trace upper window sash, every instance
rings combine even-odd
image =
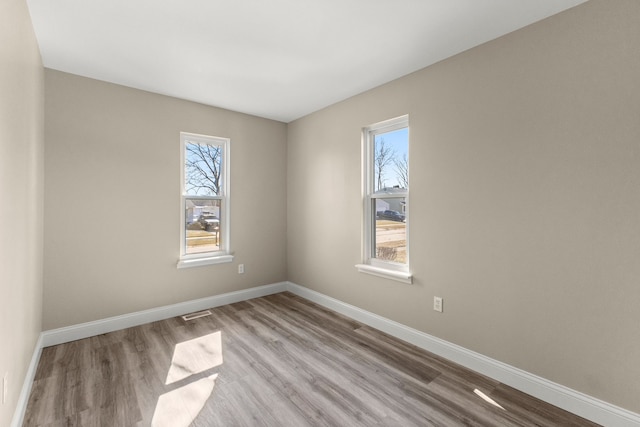
[[[230,140],[226,138],[207,136],[181,132],[181,194],[185,196],[225,196],[228,191],[229,173],[229,150]],[[187,157],[186,153],[188,144],[195,144],[206,147],[219,147],[221,152],[217,154],[221,157],[214,162],[219,163],[218,177],[218,181],[211,190],[207,191],[206,189],[196,190],[188,184],[186,165]],[[204,171],[211,174],[211,171]]]
[[[366,195],[372,195],[376,193],[375,170],[375,136],[403,129],[409,128],[409,116],[405,115],[378,123],[365,128],[364,135],[364,148],[365,152],[363,157],[364,159],[363,169],[365,172],[365,188],[364,190]]]

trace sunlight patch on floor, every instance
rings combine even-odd
[[[219,331],[214,333],[187,341],[178,343],[175,347],[170,369],[169,369],[165,383],[167,385],[187,378],[192,375],[202,372],[220,365],[223,363],[221,336],[221,332]]]
[[[491,398],[478,389],[474,389],[474,393],[490,404],[503,410],[505,410],[505,409]]]
[[[213,392],[216,378],[219,374],[215,374],[209,377],[204,378],[164,394],[159,397],[151,423],[152,427],[188,427],[196,418]]]

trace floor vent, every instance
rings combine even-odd
[[[209,316],[212,314],[210,310],[205,310],[201,311],[188,314],[181,316],[183,320],[187,321],[207,316]]]

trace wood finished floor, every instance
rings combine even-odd
[[[24,426],[296,426],[588,426],[594,424],[357,322],[289,293],[278,294],[212,309],[212,316],[186,321],[178,317],[46,348],[42,352],[25,417]],[[503,408],[498,408],[482,399],[474,390],[479,390]]]

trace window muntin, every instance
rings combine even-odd
[[[365,202],[364,263],[372,266],[404,272],[409,272],[408,229],[408,211],[407,207],[409,187],[408,175],[409,159],[409,132],[408,115],[397,118],[364,128],[364,184]]]
[[[228,255],[229,217],[229,139],[185,133],[181,133],[182,166],[181,185],[181,260],[189,260]]]

